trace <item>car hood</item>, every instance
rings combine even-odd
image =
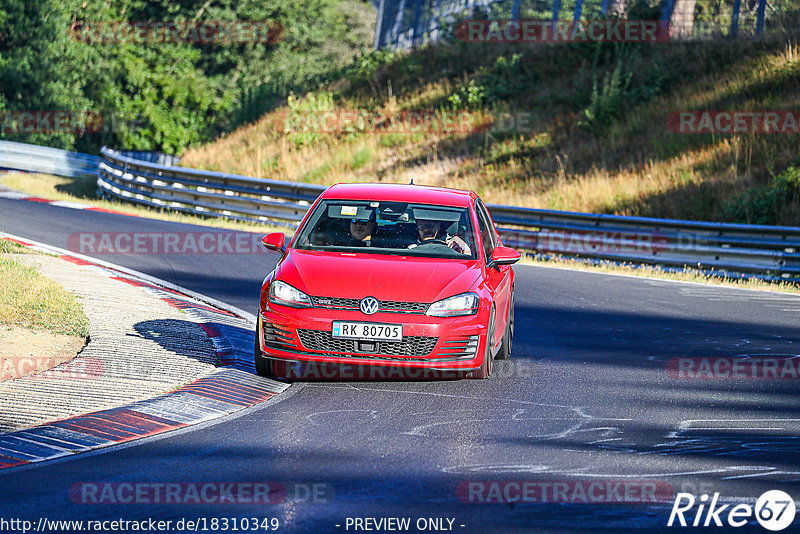
[[[388,300],[429,303],[470,290],[482,272],[477,260],[460,260],[372,254],[354,254],[329,252],[290,250],[286,258],[281,262],[276,277],[313,296],[348,298],[362,298],[370,295],[380,300]]]

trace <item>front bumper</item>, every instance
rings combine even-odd
[[[482,310],[475,315],[461,317],[441,318],[417,314],[377,313],[368,317],[359,311],[341,310],[329,310],[314,308],[296,309],[270,304],[259,316],[259,331],[262,355],[274,361],[290,363],[295,369],[300,364],[332,364],[354,367],[380,367],[393,369],[445,371],[466,373],[480,368],[483,364],[488,318],[484,320]],[[403,343],[379,342],[373,345],[334,339],[331,334],[333,320],[380,323],[403,325]]]

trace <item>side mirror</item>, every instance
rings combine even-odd
[[[511,265],[520,260],[521,254],[517,251],[511,248],[503,246],[498,246],[493,250],[491,259],[488,265],[490,267],[497,267],[501,265]]]
[[[272,233],[264,236],[261,240],[262,245],[269,250],[273,250],[278,252],[282,255],[285,254],[285,234],[281,233]]]

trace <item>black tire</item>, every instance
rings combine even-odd
[[[510,358],[513,344],[514,326],[514,295],[512,291],[509,307],[508,317],[506,329],[502,340],[500,349],[495,357],[498,360],[505,360]]]
[[[260,346],[260,336],[263,335],[261,325],[260,314],[259,312],[255,333],[254,361],[256,372],[259,376],[270,377],[272,376],[272,360],[263,357]]]
[[[488,379],[491,375],[493,364],[493,358],[492,354],[494,325],[495,310],[492,309],[487,337],[484,361],[480,369],[473,371],[472,377],[475,379]]]

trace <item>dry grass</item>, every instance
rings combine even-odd
[[[11,254],[1,254],[0,259],[0,325],[9,326],[13,325],[29,328],[45,330],[60,334],[84,337],[89,336],[89,322],[77,300],[61,286],[39,274],[37,270],[15,261]]]

